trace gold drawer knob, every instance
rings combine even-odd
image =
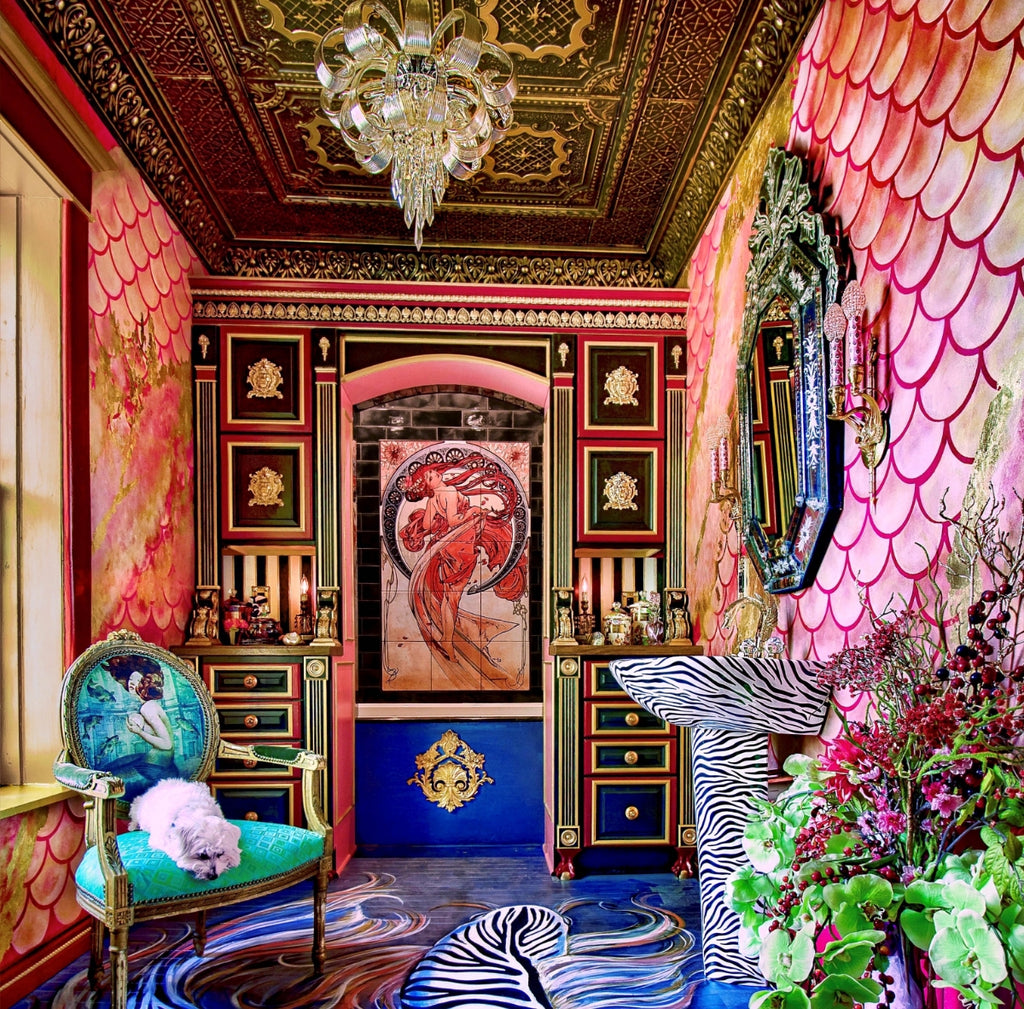
[[[625,817],[629,820],[636,820],[639,816],[639,811],[637,807],[631,805],[626,808],[625,813]]]
[[[253,714],[249,714],[244,717],[244,726],[249,729],[257,728],[259,721],[257,716]]]
[[[247,821],[258,821],[260,816],[254,811],[249,811],[245,813],[244,818]]]
[[[258,677],[251,673],[246,675],[243,680],[243,684],[245,688],[250,690],[255,688],[258,684]]]
[[[626,764],[631,766],[637,764],[639,757],[636,751],[630,750],[624,754],[624,761]]]
[[[628,726],[633,727],[637,726],[640,721],[640,717],[638,713],[634,712],[630,712],[625,716],[625,721]]]
[[[242,765],[248,769],[255,768],[258,762],[255,758],[245,758]]]

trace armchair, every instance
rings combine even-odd
[[[76,874],[77,902],[94,918],[89,979],[94,990],[101,983],[104,934],[109,931],[111,1009],[124,1009],[127,1001],[127,939],[133,922],[194,913],[193,944],[197,955],[204,955],[206,910],[271,893],[307,879],[313,880],[313,970],[320,975],[324,966],[326,888],[332,869],[332,830],[325,820],[314,773],[325,767],[322,755],[286,746],[232,744],[220,739],[217,713],[205,685],[189,665],[162,648],[143,642],[136,632],[118,630],[77,657],[64,676],[61,699],[63,749],[54,765],[55,780],[87,797],[86,852]],[[126,819],[131,800],[167,776],[204,781],[213,770],[215,758],[224,756],[291,766],[301,769],[303,803],[308,828],[244,820],[233,821],[240,829],[241,864],[212,880],[197,880],[163,853],[149,848],[147,832],[118,830],[117,819]]]

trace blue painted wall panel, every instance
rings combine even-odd
[[[420,850],[433,855],[444,855],[440,848],[479,849],[479,853],[498,854],[502,848],[539,848],[543,839],[543,738],[541,721],[450,721],[438,722],[364,721],[356,724],[356,840],[362,851],[400,854]],[[484,770],[495,782],[482,784],[474,799],[450,813],[427,799],[418,785],[406,783],[417,773],[416,757],[431,748],[451,728],[469,747],[485,757]]]

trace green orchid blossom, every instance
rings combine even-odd
[[[748,1009],[810,1009],[810,1001],[806,993],[800,988],[788,987],[784,989],[769,990],[757,993],[751,996],[748,1005]]]
[[[844,934],[841,938],[828,943],[822,952],[822,968],[827,975],[843,975],[855,980],[863,975],[874,958],[877,946],[886,939],[885,932],[873,929]]]
[[[939,979],[935,983],[937,987],[953,987],[977,1000],[997,1004],[998,1000],[993,997],[993,990],[1007,980],[1008,975],[1006,959],[1000,938],[983,916],[972,910],[961,910],[955,913],[938,912],[936,916],[937,931],[928,949],[929,959]]]
[[[763,942],[759,958],[760,969],[768,981],[781,987],[787,984],[799,983],[807,979],[814,965],[815,955],[813,936],[804,930],[791,937],[785,929],[777,929],[769,934]]]
[[[876,980],[856,978],[848,975],[832,975],[827,977],[816,986],[810,1000],[811,1009],[850,1009],[854,1004],[876,1002],[882,991],[882,987]]]

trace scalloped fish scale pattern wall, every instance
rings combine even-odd
[[[94,220],[90,227],[89,289],[92,338],[90,365],[94,393],[92,415],[93,627],[96,638],[124,626],[136,630],[147,640],[163,645],[179,644],[189,617],[194,573],[191,502],[192,466],[190,339],[192,304],[188,275],[201,267],[190,247],[135,170],[123,162],[120,170],[96,177],[93,196]]]
[[[7,865],[0,872],[5,922],[0,930],[10,942],[3,955],[3,967],[13,964],[84,916],[76,901],[74,871],[84,851],[84,812],[78,799],[4,818],[0,823],[3,850],[10,855]]]
[[[942,498],[957,508],[973,476],[984,488],[991,477],[1003,492],[1024,487],[1016,430],[994,432],[1003,460],[982,474],[976,464],[983,427],[997,389],[1006,384],[1020,403],[1020,335],[1024,318],[1024,114],[1024,7],[1015,0],[832,1],[817,19],[798,58],[790,148],[806,156],[825,210],[841,222],[868,302],[867,320],[880,340],[879,378],[891,412],[891,449],[878,471],[878,503],[871,505],[868,473],[847,430],[844,512],[814,586],[781,602],[780,627],[788,631],[791,654],[825,657],[866,630],[858,585],[877,609],[895,594],[914,599],[922,580],[939,570],[950,543],[939,513]],[[722,348],[724,330],[738,343],[739,327],[722,326],[721,305],[736,299],[710,292],[724,268],[733,280],[740,272],[722,263],[742,258],[739,248],[715,248],[726,199],[691,261],[691,403],[691,487],[707,486],[708,448],[701,402],[728,403],[730,398],[707,377],[729,369]],[[705,637],[716,651],[732,645],[721,633],[722,600],[736,598],[735,534],[730,534],[715,566],[713,591],[706,586],[711,549],[690,561],[695,598],[704,600]]]

